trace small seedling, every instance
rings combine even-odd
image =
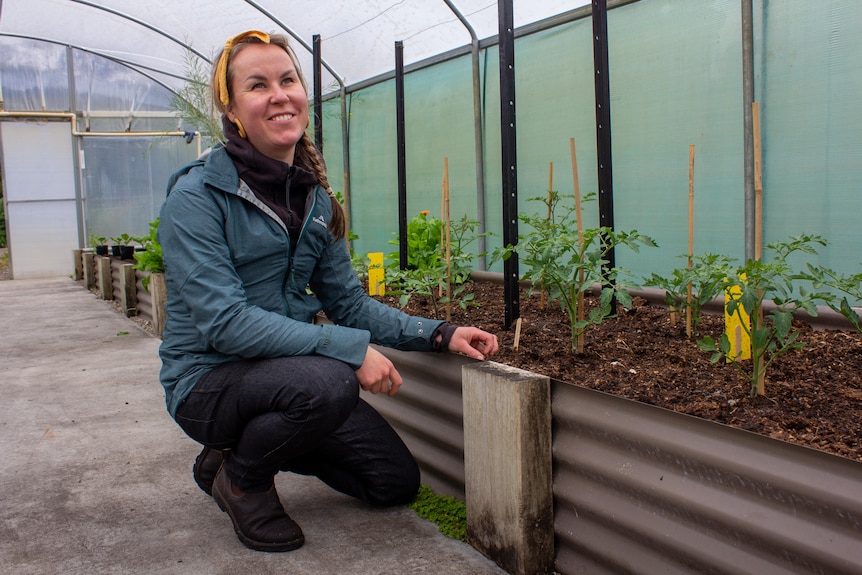
[[[522,279],[534,281],[529,293],[538,287],[547,290],[550,301],[558,301],[570,322],[572,354],[583,353],[583,337],[587,330],[614,315],[613,304],[615,300],[627,307],[631,307],[631,297],[628,290],[638,288],[635,284],[625,279],[627,273],[621,268],[609,268],[607,256],[614,247],[624,246],[636,252],[643,246],[657,246],[653,239],[636,231],[617,231],[607,227],[591,228],[579,231],[575,225],[574,207],[560,217],[552,212],[550,217],[520,215],[519,219],[531,227],[531,231],[520,236],[518,245],[495,250],[494,257],[505,260],[516,250],[527,268]],[[600,286],[598,305],[585,314],[583,296],[595,286]],[[531,201],[554,202],[548,207],[558,207],[554,191],[549,200],[544,197],[531,198]],[[595,194],[589,194],[583,201],[594,199]]]
[[[674,269],[670,277],[665,277],[654,273],[644,280],[645,285],[665,290],[664,302],[672,312],[688,310],[691,318],[691,335],[697,335],[697,327],[702,321],[701,313],[703,306],[721,295],[725,279],[733,271],[731,258],[722,255],[707,253],[706,254],[693,256],[691,267]]]

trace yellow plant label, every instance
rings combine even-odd
[[[385,295],[384,266],[384,257],[383,252],[368,253],[369,266],[368,264],[368,291],[369,295]]]
[[[725,321],[725,332],[730,342],[731,348],[727,356],[727,362],[751,359],[750,320],[748,313],[740,304],[733,314],[729,314],[727,305],[731,300],[735,300],[741,297],[742,291],[738,286],[734,286],[725,291],[725,305],[724,309]]]

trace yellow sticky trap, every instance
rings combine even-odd
[[[729,314],[727,305],[729,301],[737,299],[741,297],[742,291],[739,286],[733,286],[725,292],[725,305],[724,309],[725,319],[725,332],[730,342],[730,350],[727,356],[727,362],[751,359],[750,322],[749,315],[742,305],[738,306],[736,312]]]
[[[368,291],[369,295],[384,295],[385,291],[383,257],[383,252],[368,253],[369,266],[368,264]]]

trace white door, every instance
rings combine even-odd
[[[0,140],[2,147],[4,198],[6,204],[7,232],[10,260],[14,280],[69,275],[75,270],[71,251],[79,247],[79,234],[78,213],[75,189],[74,146],[70,124],[66,122],[0,122]]]

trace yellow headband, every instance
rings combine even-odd
[[[218,62],[215,76],[214,76],[216,92],[222,105],[227,108],[230,99],[229,95],[227,73],[228,63],[232,49],[243,40],[250,37],[256,38],[267,44],[271,42],[268,34],[257,30],[250,30],[237,35],[227,41]]]

